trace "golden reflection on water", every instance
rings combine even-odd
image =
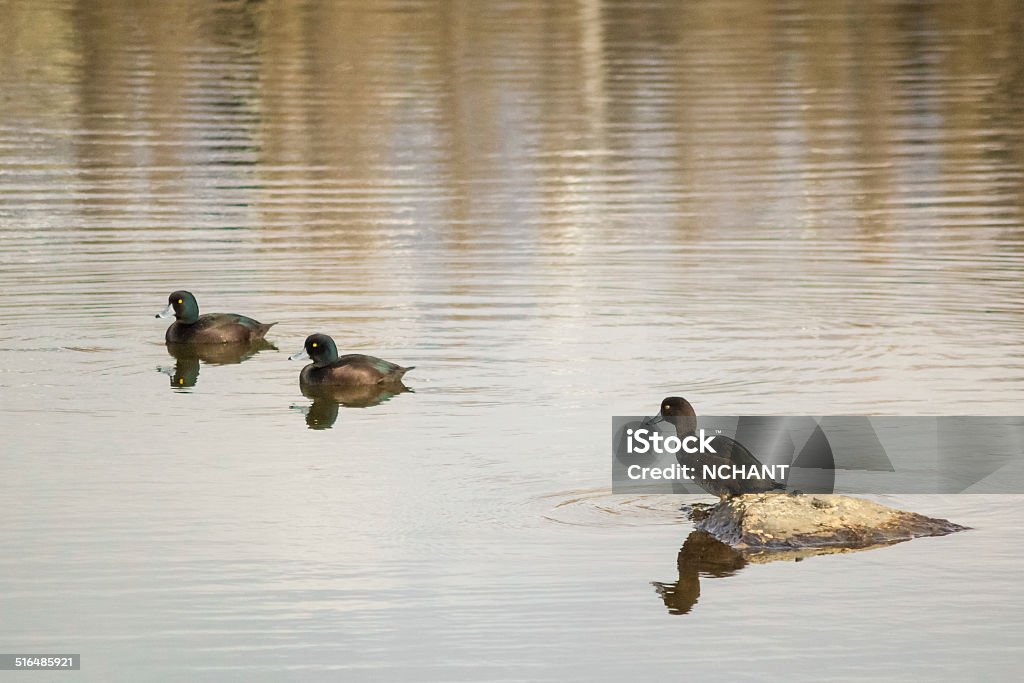
[[[571,238],[581,221],[622,229],[585,214],[587,206],[633,197],[669,215],[680,240],[777,215],[798,214],[806,231],[852,226],[866,258],[885,258],[887,225],[897,218],[929,228],[938,216],[971,220],[984,196],[985,211],[1019,223],[1022,155],[1018,3],[868,3],[851,9],[840,3],[649,3],[640,11],[627,4],[583,0],[575,3],[369,2],[5,3],[0,38],[7,47],[0,67],[5,89],[18,92],[0,116],[5,128],[27,124],[54,148],[71,144],[84,211],[125,212],[103,193],[127,181],[164,201],[149,211],[194,210],[187,189],[207,176],[199,166],[219,165],[217,176],[264,224],[296,223],[329,225],[375,219],[390,190],[411,182],[441,190],[407,211],[452,225],[451,247],[469,242],[475,220],[489,220],[495,194],[502,198],[514,185],[526,220],[543,222],[547,239]],[[333,233],[371,250],[378,241],[366,230]],[[734,198],[753,189],[774,205],[736,205]]]

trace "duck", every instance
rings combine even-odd
[[[184,290],[179,290],[169,294],[167,307],[154,317],[159,318],[175,317],[175,322],[170,325],[165,334],[166,344],[250,344],[262,341],[270,328],[277,323],[263,324],[251,318],[237,314],[223,313],[211,313],[200,315],[197,300],[191,292]]]
[[[308,359],[314,361],[300,370],[300,386],[358,386],[400,384],[403,376],[416,366],[403,367],[391,362],[372,356],[360,354],[348,354],[339,356],[335,342],[332,337],[321,333],[308,335],[305,340],[303,349],[289,357],[289,361]]]
[[[760,472],[763,464],[742,444],[725,435],[718,434],[714,436],[714,453],[703,452],[689,453],[681,449],[676,456],[680,464],[694,468],[694,482],[706,491],[722,500],[749,493],[761,493],[785,490],[785,485],[770,479],[748,478],[711,479],[704,476],[704,464],[716,469],[722,465],[747,468],[754,467]],[[696,413],[689,401],[682,397],[672,396],[662,400],[658,415],[644,420],[644,427],[667,421],[674,425],[679,439],[696,435],[697,431]]]

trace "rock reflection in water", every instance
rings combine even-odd
[[[656,591],[663,601],[670,614],[688,614],[698,602],[701,594],[701,578],[720,578],[734,575],[749,564],[763,564],[776,561],[801,561],[805,558],[818,555],[858,552],[892,545],[901,541],[854,548],[837,546],[813,548],[789,549],[777,549],[754,548],[740,550],[718,540],[708,532],[695,530],[686,539],[677,556],[678,579],[673,582],[651,582]]]

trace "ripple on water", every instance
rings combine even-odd
[[[687,521],[688,497],[659,495],[615,494],[605,487],[553,493],[538,498],[548,509],[542,514],[543,518],[554,523],[577,526],[607,527],[669,525]]]

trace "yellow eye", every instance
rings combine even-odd
[[[182,299],[178,299],[177,303],[180,304],[184,303]]]
[[[184,380],[183,378],[179,378],[179,384],[183,386]]]
[[[317,346],[317,343],[315,342],[310,345],[314,348],[318,347]]]

